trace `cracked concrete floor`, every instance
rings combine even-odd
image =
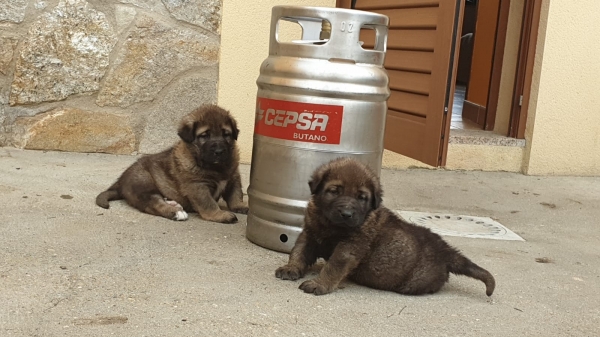
[[[261,248],[245,239],[245,216],[234,226],[200,221],[194,213],[188,221],[176,222],[140,213],[121,202],[113,202],[107,211],[94,205],[95,195],[111,184],[136,157],[126,156],[29,151],[0,147],[0,211],[0,336],[366,336],[393,335],[424,336],[600,336],[600,178],[536,177],[508,173],[456,172],[440,170],[383,171],[384,205],[396,209],[490,216],[523,237],[525,242],[448,237],[444,238],[496,276],[497,291],[488,299],[480,282],[464,277],[451,276],[449,283],[438,294],[414,297],[374,290],[348,283],[335,293],[319,297],[302,293],[297,287],[300,282],[280,281],[274,277],[274,270],[287,261],[287,255]],[[247,187],[249,166],[242,166],[242,180]]]

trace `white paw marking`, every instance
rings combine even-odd
[[[184,221],[188,219],[188,215],[185,211],[181,210],[182,211],[177,211],[173,219],[173,220],[180,221]]]

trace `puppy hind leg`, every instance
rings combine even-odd
[[[447,272],[437,272],[436,270],[435,275],[429,275],[429,277],[424,277],[414,278],[405,282],[393,289],[396,292],[405,295],[415,295],[432,294],[438,292],[448,280],[448,276]]]
[[[181,205],[177,202],[173,200],[169,200],[166,198],[162,199],[169,205],[175,207],[176,211],[173,220],[182,221],[187,220],[188,216],[187,212],[184,209],[182,205]]]
[[[174,201],[167,201],[159,194],[149,194],[141,197],[148,200],[145,207],[142,211],[151,214],[164,217],[165,218],[178,221],[183,221],[188,219],[188,215],[183,209],[181,205]]]
[[[162,195],[155,193],[144,193],[136,196],[137,200],[133,206],[143,212],[149,214],[161,216],[170,220],[175,220],[180,221],[187,220],[188,215],[178,203],[174,201],[165,201]]]
[[[156,188],[150,174],[146,173],[131,178],[128,185],[124,186],[122,193],[128,204],[143,212],[150,214],[164,217],[168,219],[182,221],[188,218],[187,214],[179,204],[173,201],[175,204],[165,201],[164,198]]]

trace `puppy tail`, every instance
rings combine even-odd
[[[477,265],[461,254],[457,252],[456,254],[450,263],[448,267],[450,272],[457,275],[463,275],[471,277],[479,280],[483,282],[486,286],[486,295],[491,296],[494,291],[495,287],[495,280],[491,273]]]
[[[114,184],[105,191],[99,194],[96,198],[96,204],[101,207],[107,209],[109,208],[109,201],[122,199],[122,197],[119,191],[118,182]]]

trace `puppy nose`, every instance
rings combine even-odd
[[[348,209],[344,209],[339,211],[341,216],[344,218],[352,218],[354,212]]]
[[[223,153],[224,151],[224,149],[218,148],[220,149],[216,149],[213,151],[215,155],[219,155]]]

